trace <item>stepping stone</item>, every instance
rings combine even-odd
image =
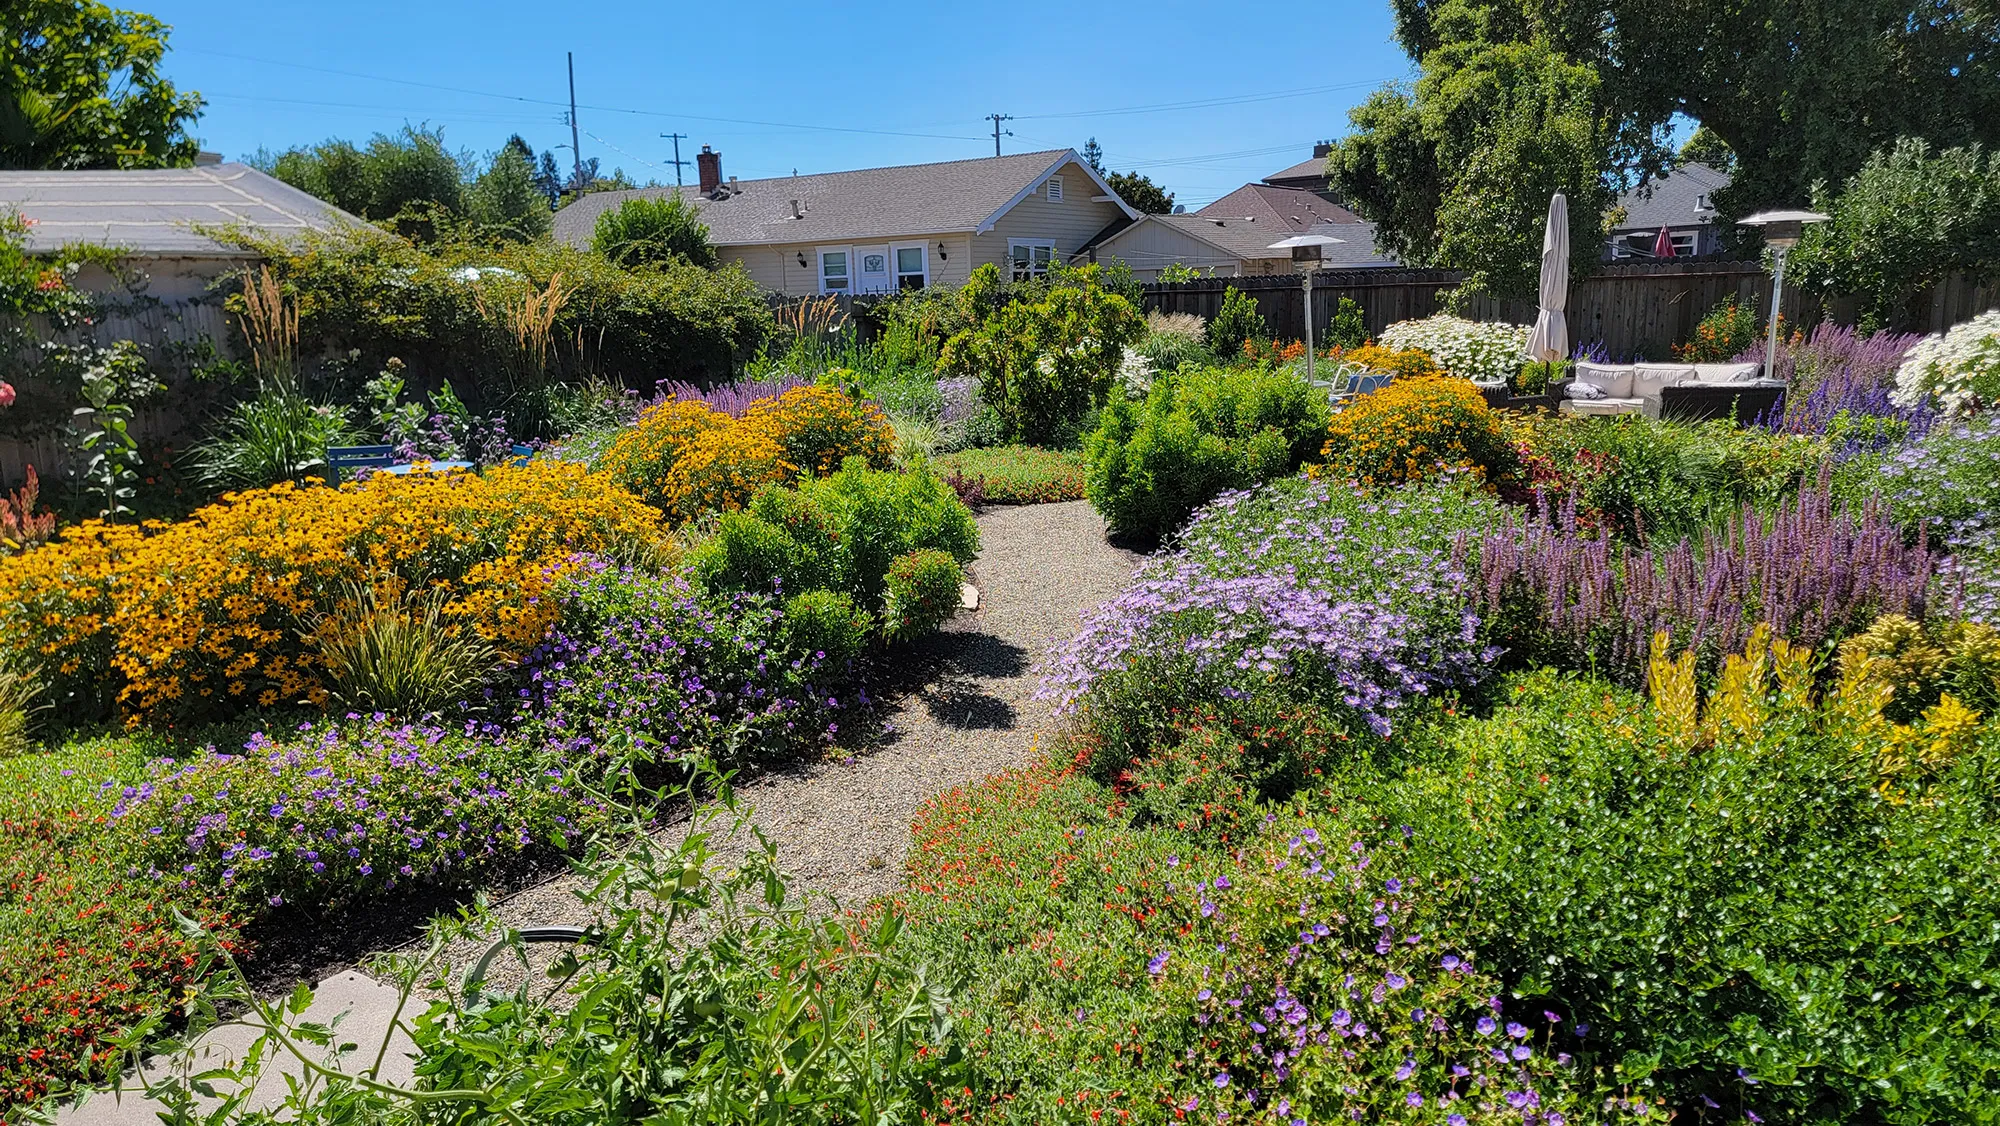
[[[323,980],[314,990],[314,1000],[299,1021],[325,1024],[342,1017],[334,1030],[335,1043],[355,1043],[359,1048],[339,1059],[341,1071],[354,1072],[369,1068],[389,1028],[398,998],[397,991],[357,972],[348,971]],[[155,1056],[141,1064],[140,1075],[127,1074],[122,1092],[98,1091],[81,1103],[64,1106],[55,1115],[56,1126],[156,1126],[165,1107],[143,1096],[146,1077],[164,1078],[171,1062]],[[250,1026],[232,1021],[210,1030],[196,1041],[196,1070],[235,1064],[255,1040],[258,1032]],[[282,1104],[287,1092],[286,1076],[300,1076],[303,1065],[280,1048],[273,1056],[267,1052],[264,1069],[246,1109],[267,1109]],[[412,1042],[399,1030],[383,1057],[379,1080],[403,1086],[413,1082]],[[422,1002],[413,1000],[408,1017],[422,1011]],[[308,1055],[322,1050],[301,1043]],[[211,1100],[200,1100],[203,1106],[213,1105]]]
[[[980,592],[976,587],[969,583],[962,583],[960,592],[961,598],[961,608],[966,611],[975,611],[979,608]]]

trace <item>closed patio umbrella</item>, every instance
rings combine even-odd
[[[1546,223],[1539,282],[1539,312],[1528,343],[1529,356],[1537,361],[1549,362],[1566,359],[1569,347],[1565,311],[1568,283],[1568,262],[1570,247],[1566,197],[1559,192],[1552,195]]]
[[[1656,238],[1653,249],[1653,256],[1657,259],[1666,259],[1676,257],[1670,233],[1667,227],[1663,225]]]

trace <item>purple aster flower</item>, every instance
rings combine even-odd
[[[1481,1035],[1491,1035],[1497,1028],[1497,1022],[1490,1017],[1482,1016],[1476,1024],[1476,1030]]]
[[[1230,1082],[1230,1077],[1227,1072],[1223,1072],[1216,1075],[1213,1081],[1213,1085],[1218,1089],[1227,1087]]]

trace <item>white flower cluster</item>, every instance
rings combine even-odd
[[[1946,416],[1961,417],[2000,400],[2000,310],[1988,311],[1940,335],[1934,333],[1913,346],[1896,372],[1896,386],[1890,398],[1898,407],[1917,408],[1934,398]]]
[[[1426,352],[1448,374],[1484,383],[1502,381],[1516,374],[1526,359],[1530,327],[1499,322],[1475,322],[1447,314],[1439,314],[1424,319],[1399,322],[1384,329],[1378,341],[1382,347],[1398,351],[1416,349]]]
[[[1118,379],[1127,397],[1133,399],[1145,398],[1151,387],[1155,376],[1155,369],[1147,358],[1131,347],[1123,349],[1123,355],[1118,374]]]

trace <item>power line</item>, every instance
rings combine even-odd
[[[782,129],[950,140],[980,140],[974,136],[757,120],[640,109],[631,107],[577,103],[577,108],[647,117],[674,118]],[[466,95],[568,109],[568,102],[425,82],[195,48],[176,48],[185,51],[274,66],[285,67],[372,81],[386,82]],[[356,107],[389,109],[393,107]]]
[[[1184,101],[1080,111],[1022,115],[1022,120],[1038,120],[1127,115],[1229,106],[1284,99],[1379,85],[1392,79],[1366,80],[1252,94],[1234,95]]]

